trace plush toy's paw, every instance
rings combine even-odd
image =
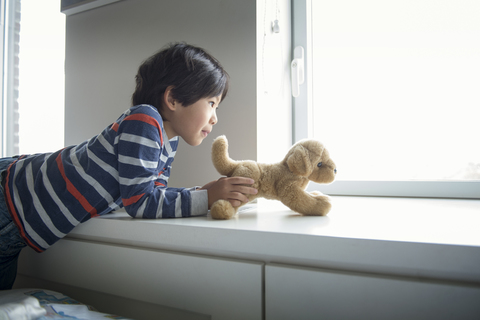
[[[317,216],[324,216],[328,214],[331,209],[332,204],[331,203],[331,199],[329,196],[325,195],[320,192],[316,191],[313,191],[309,193],[313,200],[313,204],[300,213],[304,215]]]
[[[210,210],[211,215],[213,219],[224,220],[226,220],[231,218],[236,215],[237,209],[233,207],[229,201],[223,200],[217,200],[212,206]]]

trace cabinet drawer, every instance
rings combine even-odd
[[[278,265],[267,265],[265,270],[266,278],[266,319],[381,319],[480,319],[480,288],[478,287],[416,281],[408,279],[388,277],[381,277],[359,274],[324,271],[317,269],[302,268]]]
[[[214,319],[262,319],[262,278],[263,264],[201,256],[87,242],[66,239],[59,242],[41,254],[36,253],[32,250],[26,248],[21,255],[19,265],[19,273],[26,276],[119,296],[139,301],[143,301],[211,316]]]

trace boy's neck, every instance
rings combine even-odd
[[[171,122],[165,119],[163,119],[163,124],[164,130],[167,135],[168,140],[170,140],[175,137],[177,136],[173,130],[172,125],[171,127]]]

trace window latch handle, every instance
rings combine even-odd
[[[294,48],[294,58],[291,63],[291,77],[292,93],[293,97],[298,97],[300,94],[300,85],[304,83],[305,78],[304,69],[304,49],[301,45]]]

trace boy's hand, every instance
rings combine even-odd
[[[249,178],[237,177],[224,177],[217,180],[211,182],[200,188],[208,191],[208,205],[209,209],[214,202],[220,199],[228,200],[232,205],[233,207],[237,207],[244,203],[249,201],[246,195],[257,194],[257,189],[247,186],[253,184],[254,180]]]

